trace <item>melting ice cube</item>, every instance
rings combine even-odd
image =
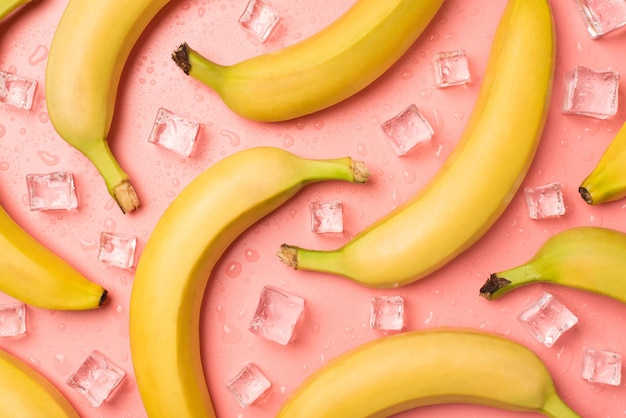
[[[294,337],[295,326],[303,314],[305,301],[302,297],[290,294],[272,286],[265,286],[262,291],[256,311],[252,320],[249,326],[249,330],[253,333],[261,337],[278,343],[284,345],[288,344]]]
[[[582,378],[592,383],[599,383],[616,386],[619,386],[621,381],[622,357],[620,354],[611,351],[586,348],[583,353],[583,360],[581,374]]]
[[[0,305],[0,337],[13,337],[22,335],[26,333],[26,307],[24,303],[19,302],[17,303],[12,303]]]
[[[563,196],[560,183],[556,182],[552,182],[544,185],[533,187],[528,187],[524,189],[525,196],[529,212],[530,218],[536,220],[560,216],[565,214],[565,208]]]
[[[111,265],[122,268],[130,268],[134,265],[137,240],[135,236],[116,234],[108,232],[101,232],[100,239],[98,260],[102,262]]]
[[[415,104],[412,104],[397,115],[381,124],[381,128],[387,137],[392,148],[399,156],[402,156],[419,144],[425,143],[431,139],[434,134],[434,132],[431,126],[418,109]]]
[[[562,108],[562,112],[566,114],[574,114],[603,119],[613,116],[617,113],[618,103],[619,73],[614,71],[595,71],[583,66],[578,66],[571,72],[566,80],[566,89]]]
[[[69,210],[77,208],[78,204],[73,177],[71,173],[63,171],[45,174],[27,174],[26,179],[29,197],[30,210],[35,211],[58,210]]]
[[[263,2],[258,0],[250,0],[247,5],[245,10],[238,20],[239,24],[249,33],[255,37],[258,41],[263,42],[267,40],[278,24],[280,20],[279,14]]]
[[[188,157],[192,154],[195,144],[199,129],[199,123],[175,114],[167,109],[159,108],[152,130],[148,139],[149,142],[160,146],[184,157]]]
[[[271,386],[271,382],[269,380],[256,365],[252,363],[248,363],[244,367],[237,375],[227,382],[227,388],[235,397],[242,408],[246,408],[255,402],[267,392]]]
[[[115,388],[117,388],[126,375],[125,371],[116,365],[101,352],[94,350],[90,354],[77,370],[69,377],[66,383],[71,387],[83,395],[92,406],[99,407],[106,400],[110,397]]]
[[[322,202],[313,202],[309,205],[311,216],[311,230],[316,233],[336,233],[343,232],[343,213],[341,201],[335,200],[336,201]]]
[[[470,76],[466,53],[466,50],[454,50],[456,51],[441,52],[436,54],[433,59],[433,66],[435,74],[435,80],[437,87],[441,88],[446,87],[464,84],[470,80]]]
[[[560,301],[548,292],[544,292],[539,299],[534,302],[530,307],[520,314],[519,319],[524,326],[539,342],[547,347],[551,347],[565,332],[573,327],[578,322],[578,318]]]
[[[576,0],[577,6],[589,33],[592,39],[597,39],[609,33],[626,25],[626,2],[623,0]]]
[[[404,325],[404,299],[400,296],[377,296],[371,298],[370,321],[371,328],[383,330],[391,330],[398,331],[403,329]]]
[[[20,109],[29,110],[32,108],[35,93],[37,85],[36,81],[20,77],[10,73],[0,71],[0,103],[4,103]]]

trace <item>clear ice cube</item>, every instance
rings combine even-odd
[[[23,335],[26,333],[26,307],[24,303],[19,302],[17,303],[12,303],[0,305],[0,337],[13,337]]]
[[[101,232],[100,239],[98,259],[101,262],[121,268],[130,268],[134,265],[135,259],[135,253],[137,244],[137,240],[135,236],[117,234],[109,232]]]
[[[405,154],[416,146],[424,143],[430,140],[434,134],[434,130],[418,109],[415,104],[412,104],[394,117],[382,123],[381,127],[386,136],[388,137],[389,143],[398,156],[406,155]]]
[[[539,342],[547,347],[551,347],[565,332],[573,327],[578,322],[578,318],[560,301],[551,294],[544,291],[540,298],[519,315],[519,320],[524,326]]]
[[[184,157],[189,157],[193,152],[199,129],[199,123],[184,117],[178,115],[164,108],[159,108],[152,130],[148,139],[149,142],[162,147]]]
[[[98,350],[93,350],[75,372],[69,377],[66,383],[71,387],[83,395],[92,406],[99,407],[106,400],[110,397],[113,392],[125,378],[126,372],[115,364],[108,358]]]
[[[597,39],[609,33],[626,25],[626,2],[623,0],[576,0],[577,6],[589,33],[592,39]]]
[[[303,315],[305,301],[302,297],[290,294],[272,286],[265,286],[262,291],[259,300],[254,316],[249,325],[249,330],[256,335],[268,340],[274,341],[282,345],[286,345],[294,338],[294,331],[297,323]]]
[[[227,388],[235,397],[237,401],[242,408],[246,408],[262,397],[271,387],[271,382],[256,365],[252,363],[248,363],[244,367],[237,375],[227,382]]]
[[[596,71],[583,66],[577,66],[566,78],[566,86],[562,109],[562,113],[581,115],[601,119],[605,119],[616,114],[618,109],[618,105],[619,73],[614,71]]]
[[[250,0],[238,21],[241,26],[244,29],[259,41],[264,42],[268,39],[277,26],[280,20],[280,17],[276,11],[263,2],[258,0]]]
[[[311,231],[317,233],[338,233],[343,232],[343,210],[341,201],[335,200],[334,201],[324,202],[313,202],[309,205],[311,216]]]
[[[31,110],[37,85],[36,81],[20,77],[10,73],[0,71],[0,102],[20,109]]]
[[[467,83],[470,79],[469,67],[465,50],[457,50],[451,51],[437,53],[433,58],[433,67],[435,75],[435,82],[437,87],[441,88],[463,84]]]
[[[622,355],[606,350],[599,350],[586,348],[583,353],[583,359],[581,373],[582,378],[592,383],[598,383],[616,386],[620,386],[622,367]]]
[[[26,179],[29,197],[30,211],[36,211],[59,210],[71,210],[78,207],[78,203],[73,176],[71,173],[62,171],[44,174],[30,174],[26,175]]]
[[[560,183],[556,182],[552,182],[544,185],[532,187],[526,187],[524,191],[530,218],[535,220],[555,217],[565,215],[565,210],[564,199]]]
[[[404,299],[400,296],[376,296],[371,298],[370,321],[370,327],[374,329],[399,331],[403,329],[404,325]]]

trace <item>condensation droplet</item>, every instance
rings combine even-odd
[[[462,112],[458,111],[453,113],[453,117],[457,120],[462,120],[464,118],[465,114]]]
[[[434,88],[424,88],[426,89],[422,89],[419,94],[421,98],[426,99],[427,99],[431,98]]]
[[[405,183],[409,184],[413,183],[416,179],[416,174],[414,171],[407,169],[405,169],[402,173],[403,178]]]
[[[295,139],[290,135],[286,135],[284,138],[283,142],[283,146],[287,148],[293,146],[295,142]]]
[[[361,156],[365,156],[367,155],[367,151],[366,146],[364,143],[358,143],[357,146],[357,154]]]
[[[256,250],[252,249],[246,249],[245,253],[244,254],[246,261],[250,262],[254,262],[259,260],[260,257],[258,252]]]
[[[223,342],[230,344],[235,344],[240,342],[241,338],[241,332],[236,328],[234,328],[224,323],[222,327],[222,331],[221,336]]]
[[[240,136],[235,133],[231,131],[227,130],[223,130],[219,133],[229,140],[231,144],[231,146],[236,147],[240,145],[241,141]]]
[[[29,363],[35,368],[39,368],[41,365],[41,361],[33,356],[30,356],[29,359]]]
[[[116,220],[115,220],[111,218],[106,218],[103,223],[103,227],[104,231],[108,232],[112,232],[116,230],[117,224]]]
[[[79,243],[81,248],[82,249],[86,251],[91,251],[97,249],[99,246],[99,242],[95,240],[80,239]]]
[[[46,46],[40,44],[38,45],[37,45],[34,52],[30,55],[28,60],[29,64],[33,65],[33,66],[45,61],[48,56],[48,50]]]
[[[0,137],[3,137],[6,133],[6,128],[5,126],[0,124]]]
[[[37,151],[37,155],[42,161],[45,165],[49,166],[53,166],[58,164],[60,160],[60,157],[56,155],[50,154],[49,152],[45,151]]]
[[[10,166],[9,162],[3,161],[1,162],[0,163],[0,169],[1,171],[5,171],[9,169],[10,167]]]
[[[225,273],[230,277],[237,277],[241,273],[242,267],[241,263],[237,261],[232,261],[226,266]]]
[[[313,126],[315,130],[321,130],[324,126],[324,122],[322,121],[316,121]]]
[[[402,72],[401,77],[404,80],[409,80],[413,78],[414,76],[414,72],[410,69],[406,69]]]

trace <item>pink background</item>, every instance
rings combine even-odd
[[[20,356],[55,382],[85,417],[145,417],[135,383],[129,349],[128,308],[134,273],[102,264],[97,261],[99,233],[105,231],[137,235],[140,253],[160,215],[189,181],[216,161],[245,148],[264,144],[282,147],[300,155],[312,157],[352,156],[365,161],[374,174],[369,185],[321,184],[309,187],[240,237],[218,264],[208,286],[202,317],[202,336],[205,371],[219,417],[271,418],[291,391],[309,374],[340,353],[382,334],[369,328],[369,297],[380,293],[405,297],[408,330],[446,326],[466,326],[502,334],[533,349],[547,364],[564,399],[584,417],[616,417],[626,410],[624,388],[593,385],[579,378],[583,346],[612,350],[626,355],[626,306],[614,300],[570,289],[544,285],[531,285],[492,303],[478,297],[478,290],[489,274],[526,261],[546,238],[558,231],[577,225],[605,226],[625,230],[625,201],[590,208],[576,193],[580,181],[588,174],[623,122],[626,106],[608,121],[560,114],[565,74],[577,65],[624,71],[623,47],[625,30],[591,41],[573,0],[552,1],[556,23],[558,48],[554,93],[547,125],[536,159],[522,187],[559,181],[564,189],[567,214],[559,219],[529,220],[523,194],[519,192],[504,215],[475,246],[429,278],[400,289],[379,291],[363,288],[333,276],[292,271],[281,264],[273,254],[282,242],[317,248],[335,248],[421,188],[451,152],[472,110],[496,24],[506,2],[502,0],[447,0],[423,36],[397,64],[365,92],[331,109],[302,119],[272,125],[250,122],[232,114],[212,91],[181,73],[168,56],[183,40],[216,62],[227,64],[297,42],[326,26],[351,5],[354,0],[271,0],[271,6],[283,17],[278,30],[262,45],[236,24],[247,1],[219,0],[173,1],[151,24],[130,57],[121,84],[121,92],[109,141],[114,153],[130,175],[144,206],[136,213],[123,216],[108,194],[92,164],[58,137],[48,120],[43,86],[46,61],[53,32],[67,0],[37,0],[0,25],[0,69],[40,82],[32,111],[23,111],[0,105],[0,200],[13,217],[37,238],[111,292],[110,304],[98,311],[71,313],[28,308],[28,334],[20,339],[0,339],[0,347]],[[246,330],[262,287],[270,283],[307,299],[306,315],[298,328],[295,341],[285,347],[260,339]],[[92,349],[99,349],[129,373],[126,380],[110,400],[96,410],[64,383]],[[552,292],[579,317],[579,323],[549,350],[535,341],[516,319],[518,314],[545,290]],[[29,212],[25,174],[59,171],[72,171],[77,185],[79,209],[68,212]],[[433,145],[399,158],[393,153],[378,125],[414,102],[434,127]],[[197,151],[187,160],[146,141],[159,106],[202,123]],[[249,360],[255,362],[274,384],[269,395],[244,411],[224,386]],[[439,90],[435,88],[430,58],[438,51],[466,49],[473,83]],[[339,199],[344,203],[345,233],[337,235],[315,235],[309,231],[308,205],[311,201]],[[498,417],[535,416],[466,405],[424,407],[398,415],[404,417]],[[0,293],[0,303],[12,301]]]

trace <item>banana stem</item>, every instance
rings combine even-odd
[[[310,271],[315,271],[346,276],[350,277],[343,272],[342,263],[343,258],[341,254],[340,250],[330,251],[325,251],[309,249],[286,244],[282,244],[277,254],[280,260],[288,266],[296,270],[300,269]]]
[[[580,418],[580,415],[573,411],[555,392],[547,398],[542,411],[544,414],[551,418]]]
[[[15,10],[21,6],[25,4],[30,2],[32,0],[3,0],[0,4],[0,21],[2,20]]]
[[[219,88],[225,67],[215,63],[207,59],[194,50],[189,47],[187,43],[182,43],[172,54],[172,59],[181,70],[186,74],[194,78],[210,87],[214,90],[219,93]]]
[[[496,299],[513,290],[519,287],[533,283],[543,281],[548,281],[544,275],[533,264],[527,263],[511,269],[496,273],[491,274],[490,276],[480,289],[479,295],[489,300]]]

